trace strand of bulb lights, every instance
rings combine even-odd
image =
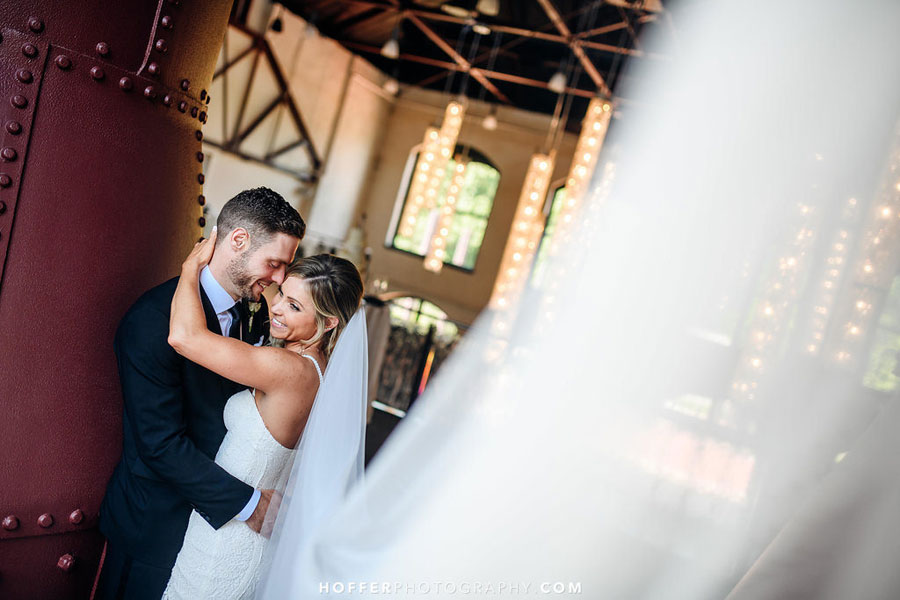
[[[465,113],[465,105],[461,102],[453,101],[448,104],[440,129],[432,128],[426,129],[421,152],[413,172],[413,182],[401,217],[399,231],[404,238],[413,236],[419,216],[423,214],[427,215],[437,204],[439,191],[445,176],[447,164],[456,145]]]
[[[835,341],[828,356],[835,362],[849,367],[856,366],[861,359],[870,328],[876,315],[873,309],[876,297],[887,295],[897,271],[900,251],[900,177],[900,122],[895,129],[895,138],[885,178],[868,218],[867,225],[860,240],[860,252],[853,271],[855,279],[852,293],[842,307],[839,330],[831,337]]]
[[[446,245],[456,208],[456,203],[465,183],[466,164],[460,161],[455,165],[453,175],[443,205],[440,210],[440,215],[435,232],[430,242],[429,249],[424,260],[425,269],[437,273],[441,273],[446,253]]]
[[[608,102],[595,97],[589,104],[566,181],[566,199],[560,211],[550,250],[551,255],[558,255],[559,248],[568,241],[573,220],[580,206],[594,171],[612,115],[612,105]]]
[[[531,158],[502,260],[489,305],[491,309],[505,309],[515,302],[525,285],[544,226],[542,206],[546,197],[554,164],[554,156],[536,153]]]
[[[802,203],[797,205],[796,224],[786,244],[786,252],[778,258],[777,268],[767,282],[759,306],[751,320],[750,334],[732,380],[729,398],[718,418],[719,425],[733,426],[734,410],[743,408],[746,403],[754,400],[760,379],[768,370],[770,360],[776,352],[790,321],[790,315],[800,296],[800,287],[805,278],[815,240],[814,229],[820,215],[812,206]]]

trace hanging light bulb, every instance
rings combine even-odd
[[[485,130],[492,131],[496,130],[498,125],[498,121],[496,117],[496,109],[492,108],[488,115],[484,118],[482,122],[482,126]]]
[[[381,55],[389,59],[398,59],[400,54],[399,49],[399,45],[398,41],[396,37],[392,37],[382,46],[381,51]]]
[[[567,82],[565,74],[561,71],[557,71],[550,79],[548,83],[548,88],[552,91],[559,94],[563,93],[565,91]]]
[[[499,0],[479,0],[476,6],[476,10],[481,14],[491,16],[497,16],[499,13]]]
[[[490,27],[481,23],[477,23],[472,26],[473,31],[479,35],[490,35],[491,31]]]
[[[400,88],[399,83],[395,78],[391,77],[385,81],[382,87],[385,92],[391,95],[395,95],[399,93]]]
[[[442,11],[446,12],[446,13],[459,18],[470,18],[475,14],[467,8],[446,2],[447,3],[442,3],[440,7]]]

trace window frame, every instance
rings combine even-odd
[[[408,199],[414,169],[423,145],[419,143],[411,148],[402,175],[402,184],[398,188],[393,207],[390,224],[385,236],[384,245],[386,249],[398,252],[424,260],[425,255],[397,247],[393,244],[399,227],[399,222]],[[457,144],[452,155],[467,154],[470,162],[476,162],[484,164],[495,170],[498,175],[497,190],[491,200],[491,207],[484,218],[485,226],[485,237],[487,233],[487,227],[493,213],[494,205],[502,176],[500,169],[483,153],[471,146],[463,144]],[[471,274],[477,269],[484,241],[483,237],[475,258],[474,264],[471,268],[449,262],[443,262],[443,268],[447,267]]]

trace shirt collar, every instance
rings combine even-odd
[[[200,284],[207,295],[212,305],[214,311],[218,314],[225,312],[232,308],[237,303],[214,277],[208,265],[201,270],[200,277]]]

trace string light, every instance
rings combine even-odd
[[[440,134],[438,129],[429,126],[426,130],[421,150],[413,172],[413,179],[401,217],[399,232],[405,237],[413,237],[418,216],[425,205],[426,193],[439,171],[435,162],[440,152]]]
[[[795,226],[785,239],[787,244],[784,254],[777,259],[777,267],[764,287],[765,293],[751,321],[751,331],[741,360],[732,381],[729,408],[721,411],[718,420],[721,425],[731,426],[741,403],[753,401],[760,378],[766,374],[768,359],[775,353],[789,322],[792,309],[800,295],[799,289],[805,279],[805,273],[809,266],[809,259],[815,239],[814,230],[820,216],[818,210],[813,206],[801,203],[796,206]],[[804,345],[808,351],[814,352],[819,348],[815,342],[809,342]],[[824,306],[818,305],[815,312],[824,314],[828,311]]]
[[[414,171],[413,181],[400,219],[399,232],[404,237],[413,237],[420,215],[428,216],[437,204],[438,194],[444,179],[447,165],[456,145],[466,109],[462,102],[452,101],[447,106],[440,129],[430,127],[426,129],[421,150]]]
[[[553,155],[535,154],[531,158],[519,199],[510,234],[505,249],[489,306],[494,309],[506,309],[518,298],[527,279],[538,243],[543,232],[544,223],[541,208],[547,193],[554,164]]]
[[[611,103],[594,97],[589,104],[565,184],[566,200],[560,210],[550,250],[554,256],[569,237],[574,215],[578,212],[598,159],[599,153],[608,128],[612,113]]]
[[[830,252],[825,259],[825,268],[818,288],[814,289],[813,308],[813,315],[809,322],[808,337],[805,343],[805,350],[812,355],[818,355],[822,348],[821,343],[824,339],[824,335],[835,300],[835,296],[833,292],[844,273],[845,269],[846,259],[850,246],[848,242],[850,238],[849,229],[854,228],[854,224],[858,217],[857,203],[855,198],[849,198],[841,213],[841,227],[834,235],[830,241]]]
[[[428,251],[424,260],[425,269],[437,273],[441,272],[447,250],[446,245],[456,208],[457,199],[464,186],[465,180],[466,166],[465,162],[460,161],[455,164],[453,176],[447,192],[435,232],[430,242]]]
[[[844,326],[829,340],[832,346],[829,353],[834,359],[850,368],[857,366],[851,359],[862,360],[867,354],[864,345],[870,337],[868,333],[876,316],[876,311],[872,310],[878,299],[887,294],[897,270],[900,251],[900,226],[894,216],[900,214],[900,184],[895,185],[892,173],[900,167],[900,122],[895,129],[895,137],[887,175],[869,211],[865,227],[859,239],[855,268],[851,271],[855,276],[851,282],[853,293],[848,294],[841,308],[840,315]],[[851,198],[849,202],[856,206],[856,198]]]

